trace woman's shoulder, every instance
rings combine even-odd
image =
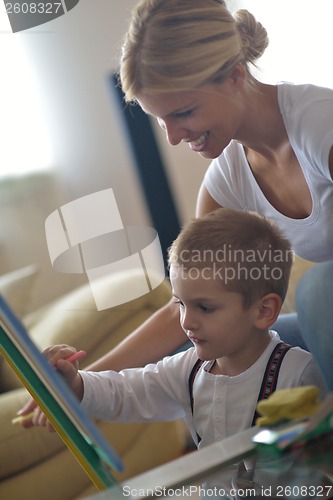
[[[310,84],[296,85],[284,83],[278,86],[278,96],[279,106],[290,142],[296,154],[301,153],[301,157],[307,157],[309,165],[317,167],[326,177],[328,173],[327,157],[332,146],[333,124],[332,120],[333,110],[333,89],[318,86]]]
[[[277,84],[278,100],[282,113],[302,111],[321,101],[332,101],[333,106],[333,89],[312,84],[294,84],[286,82],[282,82]]]

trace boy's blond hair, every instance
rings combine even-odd
[[[169,263],[186,273],[186,276],[194,279],[199,276],[220,279],[227,290],[240,293],[244,300],[244,306],[248,307],[258,299],[269,293],[277,293],[284,301],[287,291],[291,268],[294,256],[290,243],[270,220],[255,213],[222,208],[200,218],[190,221],[182,230],[177,238],[169,249]]]

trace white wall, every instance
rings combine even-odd
[[[55,158],[55,165],[66,188],[67,200],[108,187],[113,187],[123,216],[127,223],[141,223],[149,220],[133,165],[132,159],[112,96],[108,83],[108,75],[117,68],[120,42],[127,25],[129,11],[135,2],[130,0],[119,1],[101,0],[94,2],[90,0],[80,0],[79,4],[67,14],[48,24],[20,34],[27,55],[34,63],[34,75],[50,132]],[[179,201],[183,219],[193,214],[193,200],[205,166],[204,161],[199,159],[201,171],[197,172],[197,182],[193,179],[193,191],[190,196],[182,187],[182,194],[188,201],[190,210],[184,200]],[[168,152],[168,159],[177,163],[171,170],[188,171],[190,162],[198,160],[193,154],[179,151],[179,159]],[[129,203],[127,193],[131,193],[131,203]]]
[[[84,195],[110,187],[114,189],[124,224],[151,224],[128,146],[108,82],[109,75],[117,66],[122,36],[126,29],[130,11],[136,0],[80,0],[77,6],[67,14],[52,22],[15,35],[20,41],[30,66],[50,138],[54,161],[54,167],[61,189],[50,203],[47,210],[55,210],[62,203],[66,203]],[[302,0],[230,0],[231,8],[246,7],[256,15],[268,29],[271,43],[260,63],[263,80],[274,82],[278,80],[303,81],[333,86],[331,66],[331,26],[333,4],[332,0],[318,0],[314,3]],[[168,173],[182,221],[188,220],[194,213],[196,194],[209,162],[190,151],[185,144],[170,148],[165,139],[164,134],[155,124],[156,134],[168,168]],[[52,272],[46,251],[41,256],[37,251],[36,258],[41,259],[48,275],[49,283],[61,282],[53,288],[58,292],[67,279]],[[11,259],[9,267],[13,269],[15,262]],[[44,238],[40,230],[37,238]],[[39,243],[44,248],[45,240]]]
[[[333,2],[329,0],[318,0],[314,2],[310,0],[229,0],[229,5],[232,11],[242,8],[247,9],[261,22],[268,32],[270,43],[263,56],[259,61],[259,70],[258,77],[263,81],[270,83],[275,83],[279,81],[289,81],[295,83],[311,83],[329,87],[333,87],[333,73],[331,68],[332,52],[332,38],[331,34],[333,13]]]
[[[65,190],[66,201],[108,187],[114,187],[123,215],[128,219],[132,218],[127,202],[122,202],[120,194],[129,189],[136,209],[132,215],[138,222],[146,217],[135,179],[128,167],[130,163],[127,145],[124,142],[112,101],[107,79],[115,64],[116,45],[120,38],[126,15],[126,2],[119,2],[116,9],[113,1],[103,0],[96,2],[82,0],[72,11],[52,22],[20,35],[28,57],[33,63],[35,80],[49,129],[54,153],[54,163]]]

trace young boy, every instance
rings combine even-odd
[[[277,333],[269,330],[279,313],[286,294],[293,256],[289,243],[269,221],[255,214],[227,209],[219,209],[210,214],[187,224],[169,250],[170,277],[173,295],[179,305],[181,326],[195,347],[142,368],[124,370],[119,373],[111,371],[99,372],[78,371],[74,365],[64,360],[76,350],[68,346],[53,346],[46,353],[51,363],[57,365],[91,417],[109,421],[133,422],[174,420],[185,416],[195,443],[199,446],[207,445],[250,427],[254,422],[255,411],[266,367],[270,371],[281,364],[279,374],[273,372],[271,378],[277,378],[276,389],[307,385],[319,386],[322,398],[327,389],[311,354],[297,347],[289,348],[281,342]],[[275,348],[274,363],[269,360]],[[264,384],[266,391],[270,384],[266,380]]]

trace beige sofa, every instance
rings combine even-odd
[[[40,428],[23,429],[19,426],[13,426],[10,421],[29,396],[5,360],[0,360],[0,498],[4,500],[69,500],[83,497],[97,490],[79,464],[57,435]],[[153,291],[131,302],[107,310],[97,311],[89,285],[84,285],[39,310],[24,317],[24,321],[33,339],[40,349],[58,343],[68,343],[88,352],[83,364],[89,364],[117,344],[170,298],[170,286],[165,282]],[[115,475],[118,480],[123,480],[173,459],[182,454],[184,450],[186,437],[182,422],[149,424],[112,424],[98,423],[99,427],[121,457],[125,466],[125,473]],[[134,287],[138,277],[134,271],[119,276],[114,275],[109,285],[109,294],[115,294],[125,287]],[[0,279],[0,289],[9,300],[19,297],[22,304],[15,305],[17,314],[24,315],[24,291],[29,292],[35,272],[31,272],[15,294],[2,289]]]

